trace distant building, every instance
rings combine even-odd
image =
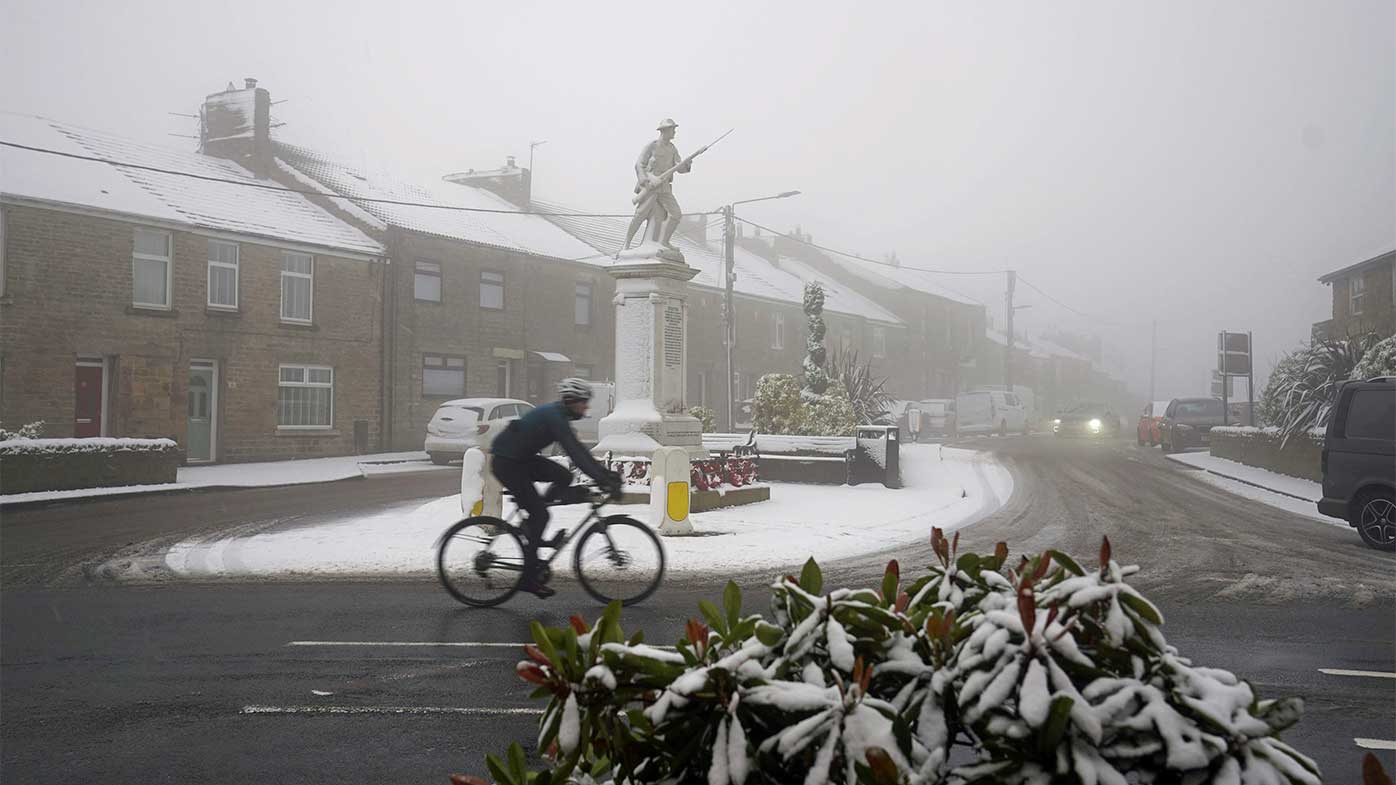
[[[1340,338],[1373,331],[1385,337],[1396,333],[1396,319],[1393,315],[1393,303],[1396,299],[1396,277],[1393,273],[1393,267],[1396,263],[1396,249],[1321,276],[1318,280],[1332,287],[1332,303],[1331,318],[1313,325],[1312,333],[1315,338]]]

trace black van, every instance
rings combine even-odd
[[[1361,382],[1349,382],[1341,388],[1327,429],[1322,455],[1323,497],[1318,503],[1318,510],[1325,515],[1348,520],[1369,547],[1387,551],[1396,550],[1396,377],[1380,377]]]

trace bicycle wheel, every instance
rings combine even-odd
[[[665,569],[665,555],[661,541],[650,527],[630,517],[616,515],[598,519],[579,538],[574,551],[574,569],[584,590],[594,598],[604,603],[619,599],[624,606],[637,603],[649,597],[659,585]]]
[[[500,519],[486,516],[466,518],[452,526],[442,537],[438,545],[437,564],[439,577],[443,586],[457,600],[472,607],[491,607],[504,602],[516,592],[523,578],[524,551],[521,539],[515,529]]]

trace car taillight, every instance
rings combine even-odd
[[[477,426],[477,434],[485,434],[489,429],[489,424],[482,423]]]

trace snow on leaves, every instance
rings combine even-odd
[[[674,647],[649,647],[640,632],[624,638],[615,603],[591,626],[575,615],[567,628],[546,628],[536,623],[518,674],[550,700],[539,726],[538,748],[550,765],[538,773],[514,768],[516,744],[503,760],[490,755],[487,767],[500,785],[597,783],[742,785],[800,783],[807,785],[968,785],[979,783],[1112,785],[1180,782],[1316,784],[1321,778],[1313,762],[1278,738],[1303,709],[1298,699],[1260,700],[1251,686],[1228,671],[1195,666],[1165,642],[1160,612],[1125,580],[1136,568],[1121,567],[1103,542],[1096,569],[1087,570],[1066,554],[1050,550],[1009,566],[1009,552],[1002,543],[992,554],[958,553],[958,542],[934,531],[935,563],[907,583],[898,562],[890,562],[878,589],[826,589],[817,563],[774,583],[768,615],[744,613],[740,590],[729,582],[719,605],[705,600]]]

